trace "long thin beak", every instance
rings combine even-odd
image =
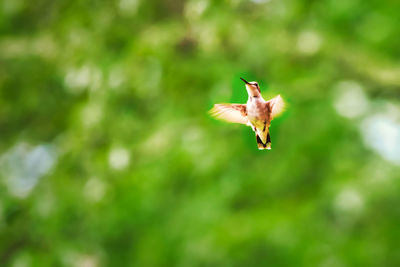
[[[240,79],[246,83],[247,84],[249,84],[249,82],[248,82],[244,79],[240,77]]]

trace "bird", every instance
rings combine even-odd
[[[245,125],[250,126],[255,133],[258,147],[259,150],[271,150],[271,140],[269,128],[270,129],[271,121],[283,112],[285,104],[281,96],[279,95],[267,101],[263,99],[259,85],[256,81],[249,82],[242,78],[240,78],[245,84],[248,95],[248,100],[246,104],[215,104],[209,113],[214,117],[228,122],[244,124]]]

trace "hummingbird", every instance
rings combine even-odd
[[[250,126],[255,133],[258,147],[258,150],[271,149],[271,139],[269,130],[272,119],[281,114],[284,108],[284,102],[280,95],[277,96],[267,101],[265,101],[261,95],[260,87],[256,81],[249,82],[242,78],[240,78],[245,84],[248,95],[248,100],[246,104],[215,104],[213,108],[210,110],[210,114],[215,117],[229,122],[245,124],[245,125]]]

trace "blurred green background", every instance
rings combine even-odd
[[[75,266],[79,267],[120,266],[400,266],[400,1],[363,0],[226,0],[222,1],[200,0],[118,0],[114,1],[78,0],[1,0],[0,5],[0,266]],[[248,99],[240,77],[259,82],[265,99],[281,94],[288,104],[287,111],[271,125],[272,151],[258,151],[254,134],[249,127],[221,122],[210,118],[207,113],[214,103],[229,102],[244,103]]]

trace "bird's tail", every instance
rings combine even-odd
[[[263,143],[259,136],[258,135],[257,133],[256,136],[258,146],[258,149],[261,150],[267,149],[270,150],[271,148],[271,142],[270,133],[268,132],[267,136],[266,143]]]

